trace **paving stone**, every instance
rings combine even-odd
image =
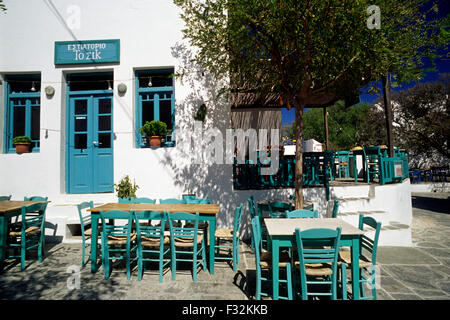
[[[440,262],[434,258],[429,254],[420,249],[412,247],[397,247],[383,246],[378,248],[377,257],[377,262],[381,264],[419,264],[440,264]]]

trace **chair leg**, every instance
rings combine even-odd
[[[83,234],[82,237],[82,265],[81,265],[83,269],[85,266],[85,249],[86,247],[85,242],[85,238]]]
[[[347,292],[347,280],[346,269],[346,265],[347,264],[343,263],[341,265],[341,276],[342,294],[342,298],[343,300],[347,300],[348,299]]]
[[[196,282],[197,280],[197,263],[198,259],[197,255],[197,251],[195,248],[193,251],[193,281]]]
[[[260,268],[257,267],[256,276],[256,291],[255,296],[256,300],[260,300],[261,298],[261,272]]]
[[[22,272],[25,268],[26,251],[25,239],[21,239],[22,242],[21,247],[20,254],[21,252],[21,270]]]
[[[293,300],[293,288],[292,275],[291,264],[289,263],[287,263],[286,268],[287,280],[287,284],[288,298],[289,300]]]
[[[141,251],[138,247],[138,281],[141,281],[143,276],[143,267],[144,263],[143,261],[143,257],[142,248]]]
[[[175,280],[176,278],[176,251],[175,253],[176,248],[174,247],[172,247],[171,254],[171,266],[172,280]]]

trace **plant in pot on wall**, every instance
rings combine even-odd
[[[30,148],[31,144],[32,141],[30,137],[26,136],[16,136],[18,137],[14,137],[12,141],[13,146],[16,148],[16,152],[17,154],[28,153],[30,152]]]
[[[140,129],[140,133],[144,136],[146,136],[151,147],[158,147],[161,145],[161,141],[162,137],[166,135],[168,130],[167,131],[167,126],[164,122],[156,120],[152,120],[151,122],[147,121]]]
[[[131,198],[136,198],[136,192],[139,187],[136,184],[134,180],[132,184],[130,177],[127,175],[119,181],[119,184],[114,184],[116,192],[118,193],[119,203],[127,203],[131,201]]]

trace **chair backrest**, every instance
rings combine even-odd
[[[290,211],[285,211],[286,218],[318,218],[318,210],[313,211],[309,210],[300,209],[296,210]]]
[[[334,200],[333,202],[334,206],[333,204],[332,218],[337,218],[339,206],[339,202],[338,200]]]
[[[271,218],[277,218],[284,217],[285,212],[288,211],[292,211],[295,207],[291,204],[286,202],[278,201],[268,201],[268,205]]]
[[[22,206],[21,210],[22,226],[23,231],[30,227],[35,226],[40,228],[42,233],[44,231],[45,221],[45,213],[47,206],[48,202],[42,202],[40,203],[36,203],[32,205],[28,206]],[[27,217],[27,213],[36,213],[38,214],[33,216]]]
[[[235,210],[234,220],[233,231],[233,240],[237,240],[238,239],[240,235],[241,217],[242,217],[243,203],[241,203]]]
[[[371,256],[372,265],[376,265],[376,258],[378,242],[379,237],[381,229],[381,222],[377,222],[374,218],[370,217],[366,217],[362,214],[360,214],[359,219],[359,229],[364,231],[364,226],[368,226],[375,229],[373,240],[367,236],[367,232],[361,236],[360,241],[360,253],[365,254],[369,253]]]
[[[48,199],[48,197],[36,196],[32,196],[30,197],[24,197],[24,201],[47,201]]]
[[[255,251],[255,262],[258,269],[260,266],[260,257],[261,253],[260,251],[262,247],[262,237],[260,221],[258,217],[255,217],[251,219],[252,236],[254,244]]]
[[[186,204],[186,202],[187,201],[173,198],[168,198],[170,199],[160,199],[159,202],[161,204]]]
[[[204,198],[206,199],[200,198],[193,199],[187,198],[184,200],[186,204],[209,204],[211,203],[210,199]]]
[[[334,230],[332,229],[318,228],[302,231],[298,228],[296,228],[295,233],[296,242],[300,266],[300,275],[302,283],[306,283],[306,269],[305,264],[326,263],[331,263],[332,275],[335,279],[337,272],[337,260],[339,249],[339,243],[341,235],[341,227]]]
[[[256,207],[253,196],[251,196],[248,198],[249,210],[251,219],[256,216],[257,216],[257,212]]]
[[[102,235],[107,236],[125,236],[130,237],[131,233],[132,224],[134,216],[134,211],[128,212],[129,211],[114,210],[109,211],[100,211],[100,215],[102,223],[103,230]],[[110,225],[106,224],[106,219],[123,220],[127,220],[128,223],[125,225]]]
[[[199,218],[199,213],[193,214],[194,213],[178,212],[168,214],[169,228],[171,236],[171,240],[177,238],[183,240],[192,240],[194,245],[197,246],[197,241]],[[179,221],[179,220],[192,222],[189,227],[184,226],[180,226],[173,221]]]
[[[7,196],[0,196],[0,201],[4,201],[9,200],[11,199],[11,195]]]
[[[83,210],[88,208],[92,209],[94,207],[93,202],[94,201],[90,201],[88,202],[83,202],[77,205],[78,212],[80,220],[80,224],[82,229],[82,233],[84,234],[84,226],[90,224],[91,224],[91,215],[89,214],[83,213]]]
[[[141,237],[144,236],[150,238],[157,238],[161,240],[160,244],[163,244],[162,239],[163,241],[167,215],[165,212],[146,211],[142,212],[134,212],[134,218],[136,225],[136,230],[138,241],[141,241]],[[146,225],[141,225],[139,220],[144,220],[148,221],[153,220],[159,220],[162,222],[158,226]]]
[[[131,203],[147,203],[152,204],[156,203],[156,200],[144,197],[139,197],[141,198],[133,198],[131,199]]]

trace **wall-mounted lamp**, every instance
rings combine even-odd
[[[125,94],[127,90],[127,86],[123,83],[120,83],[118,86],[118,90],[119,94]]]
[[[150,76],[149,79],[148,86],[151,87],[152,87],[152,79]]]
[[[35,82],[33,80],[32,85],[32,86],[30,90],[33,92],[37,91],[36,90],[35,86]]]
[[[108,90],[112,90],[111,84],[109,80],[107,81],[108,85]]]
[[[48,97],[50,97],[54,95],[55,91],[55,89],[51,86],[50,85],[45,87],[45,92]]]

